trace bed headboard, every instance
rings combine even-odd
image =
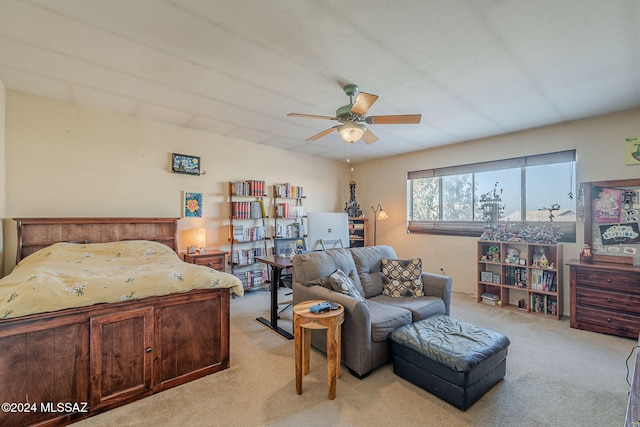
[[[17,239],[18,243],[16,263],[33,252],[55,243],[62,242],[91,243],[100,243],[125,240],[148,240],[163,243],[177,251],[177,243],[176,238],[178,218],[113,218],[14,218],[17,224]]]

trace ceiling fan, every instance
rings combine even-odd
[[[370,125],[375,124],[419,124],[421,119],[421,114],[395,115],[367,116],[366,114],[369,109],[377,100],[379,96],[359,91],[358,85],[352,84],[347,84],[343,86],[343,90],[350,100],[349,104],[343,106],[337,109],[335,117],[318,115],[312,115],[296,113],[290,113],[286,116],[331,120],[335,120],[341,123],[310,137],[305,141],[313,141],[325,136],[336,130],[345,142],[353,143],[361,139],[370,144],[378,140],[377,136],[362,123]],[[354,102],[353,97],[358,94]]]

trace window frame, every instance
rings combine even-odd
[[[407,172],[407,232],[414,234],[423,234],[480,237],[483,231],[483,221],[419,221],[411,220],[413,205],[413,195],[412,180],[422,178],[440,178],[444,176],[493,171],[506,169],[521,168],[521,211],[526,212],[526,168],[532,166],[551,165],[549,164],[576,162],[576,150],[564,150],[566,151],[526,156],[492,161]],[[558,242],[576,242],[576,221],[557,221],[553,223],[558,226],[562,234]],[[540,226],[540,221],[509,221],[516,224],[510,230],[517,231],[525,226]],[[571,190],[576,194],[575,188],[575,171]],[[442,203],[442,191],[439,191],[439,198]],[[474,184],[473,193],[474,201],[476,196]],[[442,219],[442,209],[438,214]]]

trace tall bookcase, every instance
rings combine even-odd
[[[274,239],[274,252],[280,246],[289,248],[288,242],[304,238],[306,234],[305,220],[306,216],[304,211],[303,200],[306,198],[303,187],[287,184],[274,184],[273,189],[274,221],[273,237]],[[281,253],[273,253],[277,256]],[[278,243],[287,243],[280,245]]]
[[[348,217],[349,225],[349,237],[350,247],[360,247],[369,246],[367,234],[367,219],[363,217]]]
[[[267,236],[266,221],[267,217],[265,203],[266,193],[265,182],[257,180],[229,182],[229,197],[230,205],[229,228],[230,256],[229,261],[231,272],[241,280],[246,290],[261,287],[267,279],[267,270],[265,265],[257,262],[254,258],[267,255]]]
[[[562,315],[562,249],[560,244],[544,244],[517,242],[501,242],[480,240],[478,244],[478,266],[477,301],[503,308],[516,310],[549,318],[560,319]]]

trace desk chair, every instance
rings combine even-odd
[[[304,238],[276,238],[274,241],[274,255],[278,256],[282,255],[287,257],[291,257],[291,248],[292,244],[296,244],[297,240],[302,240],[302,252],[306,252],[306,242]],[[292,271],[283,270],[280,276],[280,282],[275,285],[279,287],[281,286],[292,290]],[[287,305],[278,311],[278,315],[292,307],[292,302],[288,302]],[[292,295],[292,291],[285,294],[288,296]]]

